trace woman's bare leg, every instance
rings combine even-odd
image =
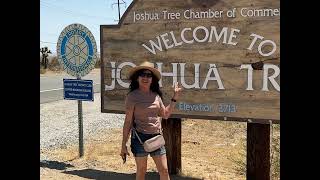
[[[160,175],[160,180],[170,180],[170,179],[168,171],[167,160],[166,154],[162,154],[164,155],[160,155],[152,156],[152,157],[156,165],[158,171]]]
[[[145,176],[147,169],[147,160],[148,156],[144,156],[146,157],[135,157],[136,165],[137,168],[136,173],[136,180],[145,180]]]

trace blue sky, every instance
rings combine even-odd
[[[56,44],[59,36],[62,30],[67,26],[74,23],[78,23],[83,25],[87,27],[91,32],[94,36],[97,43],[97,51],[100,52],[100,25],[111,24],[118,24],[118,11],[117,0],[40,0],[40,48],[46,46],[56,55]],[[121,16],[128,7],[131,4],[132,0],[120,0],[120,3],[125,2],[127,4],[120,4],[120,8]]]

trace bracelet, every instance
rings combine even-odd
[[[176,102],[176,100],[172,98],[171,97],[171,101]]]

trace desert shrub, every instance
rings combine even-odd
[[[96,63],[95,64],[95,68],[100,68],[101,66],[101,61],[99,57],[98,56]]]
[[[40,74],[45,74],[46,73],[46,69],[42,68],[40,68]]]
[[[53,56],[48,65],[48,69],[52,71],[60,71],[61,69],[61,67],[58,60],[56,56]]]

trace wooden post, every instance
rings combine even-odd
[[[270,180],[270,126],[269,124],[247,123],[247,170],[246,179],[249,180]]]
[[[169,174],[179,174],[181,171],[181,119],[179,118],[170,118],[166,120],[164,119],[162,120],[163,134],[165,139],[165,143],[167,159]]]

